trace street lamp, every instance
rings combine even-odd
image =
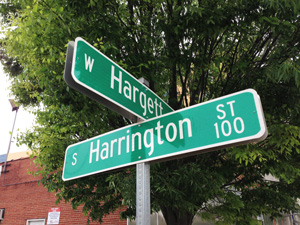
[[[12,111],[16,111],[14,120],[12,129],[9,143],[7,152],[6,157],[3,173],[4,173],[4,177],[5,176],[6,168],[7,163],[8,155],[9,154],[12,140],[13,132],[14,128],[17,115],[18,110],[19,108],[15,103],[13,99],[9,99],[9,101],[12,107]],[[4,179],[3,180],[4,182]]]

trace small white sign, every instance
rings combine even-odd
[[[47,224],[59,224],[60,214],[60,209],[59,207],[57,208],[50,208],[48,214],[48,219]]]

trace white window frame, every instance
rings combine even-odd
[[[29,222],[35,222],[39,221],[40,222],[44,222],[44,225],[45,225],[46,221],[46,219],[44,218],[42,219],[28,219],[26,223],[26,225],[30,225]]]

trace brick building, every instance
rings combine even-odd
[[[36,170],[36,166],[28,156],[26,153],[15,153],[9,154],[7,164],[6,173],[3,173],[4,167],[4,162],[6,157],[0,156],[0,211],[4,208],[4,217],[2,221],[0,218],[0,225],[47,225],[49,221],[49,213],[50,209],[58,208],[60,210],[59,225],[83,225],[87,224],[87,217],[82,214],[82,206],[77,208],[76,210],[73,210],[70,204],[61,203],[56,205],[55,193],[50,193],[42,185],[38,185],[38,178],[28,174],[28,171],[32,171]],[[135,221],[120,220],[120,213],[118,211],[103,218],[103,225],[136,225]],[[151,215],[151,225],[166,225],[162,213],[160,212]],[[211,222],[203,221],[198,217],[196,216],[193,221],[193,225],[214,225]],[[96,225],[101,224],[96,222],[91,222],[90,225]]]
[[[79,207],[75,210],[72,209],[71,204],[60,203],[58,206],[55,202],[56,200],[54,193],[49,193],[42,185],[38,185],[38,178],[28,174],[28,171],[34,171],[36,168],[31,159],[27,155],[27,157],[15,159],[8,158],[7,166],[6,170],[9,172],[3,173],[4,166],[4,162],[0,163],[0,209],[5,209],[0,211],[4,211],[4,218],[0,222],[1,225],[37,225],[46,224],[50,221],[48,216],[49,210],[56,207],[60,211],[59,222],[60,225],[80,225],[87,224],[87,217],[82,214],[82,207]],[[104,218],[102,224],[107,225],[127,225],[127,220],[120,220],[120,215],[118,211]],[[92,225],[100,224],[95,222],[89,223]],[[54,212],[49,215],[56,215]]]

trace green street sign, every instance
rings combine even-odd
[[[134,77],[83,39],[78,37],[75,42],[70,42],[68,46],[64,77],[68,85],[97,101],[103,104],[109,108],[132,120],[136,117],[143,119],[143,120],[156,117],[173,111],[173,109],[146,86],[141,83]]]
[[[264,139],[267,135],[267,130],[259,96],[253,89],[249,89],[203,103],[147,120],[139,124],[130,125],[84,141],[71,145],[66,150],[63,173],[63,179],[65,181],[111,170],[130,166],[138,163],[169,159],[194,154],[198,154],[235,145],[240,145],[251,142],[256,142]]]

